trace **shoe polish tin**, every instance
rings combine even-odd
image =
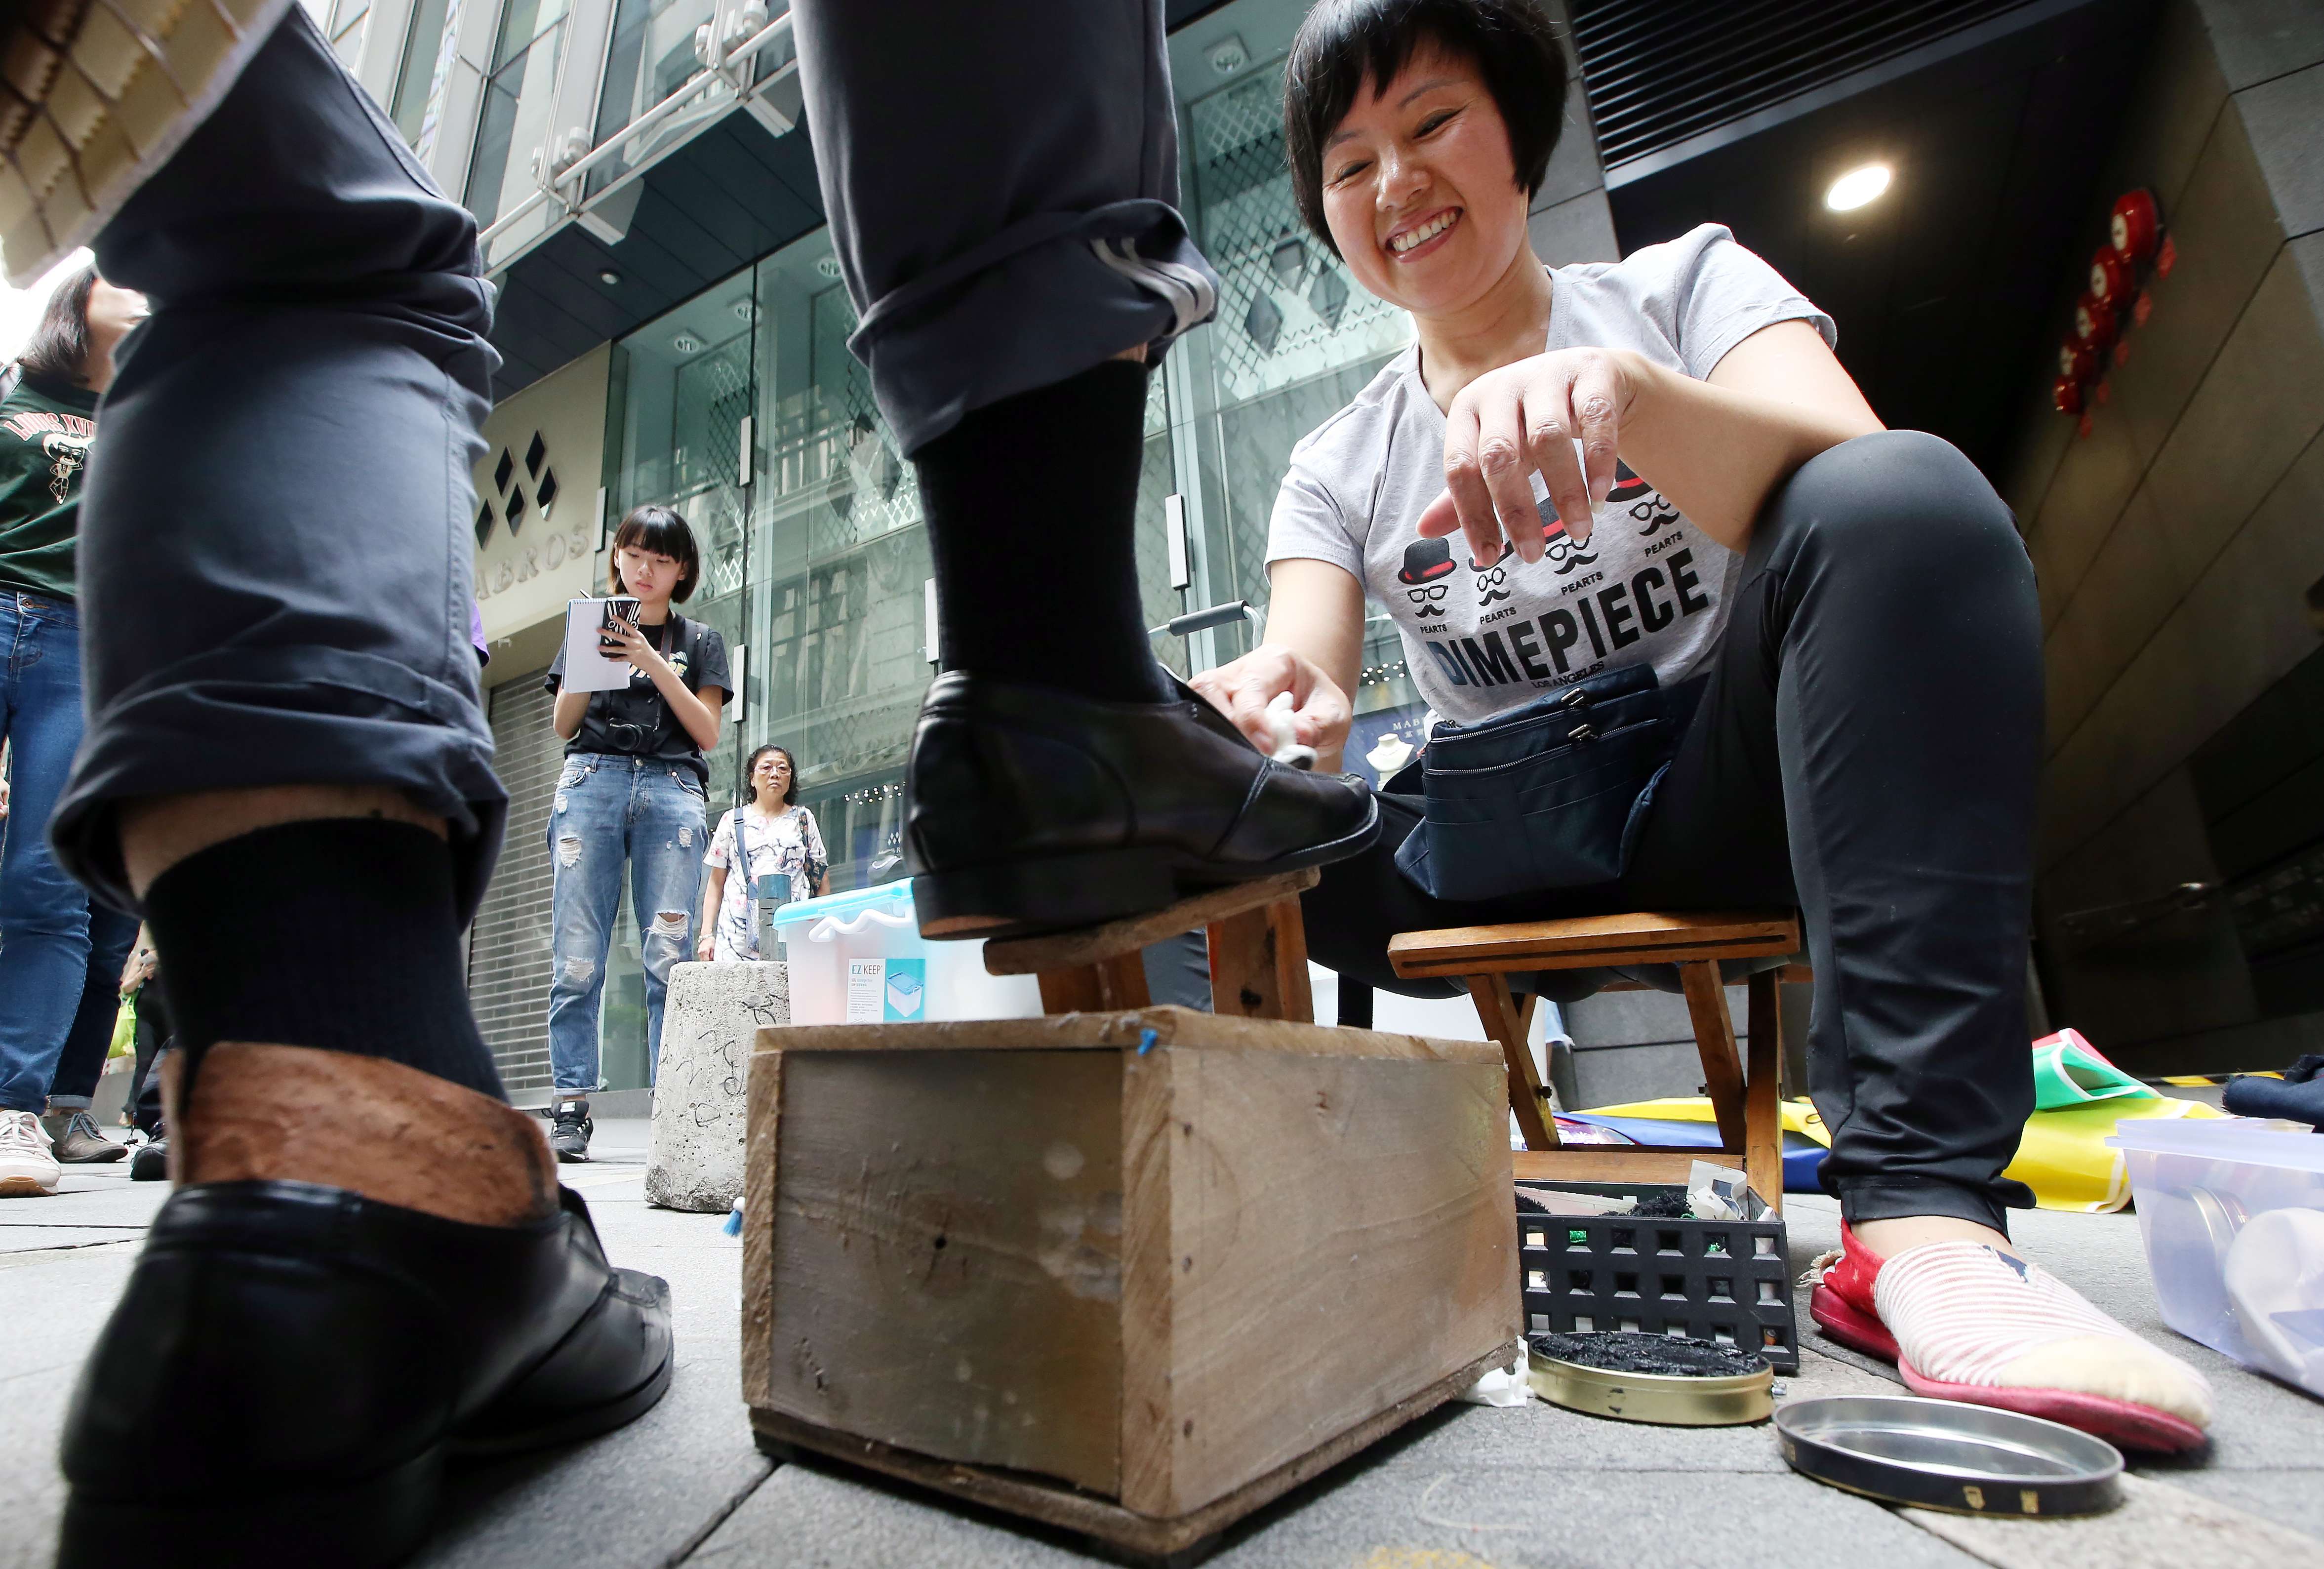
[[[1995,1407],[1903,1396],[1837,1396],[1793,1401],[1777,1413],[1775,1423],[1779,1450],[1789,1466],[1818,1481],[1879,1501],[1975,1515],[2044,1518],[2102,1513],[2118,1502],[2123,1456],[2111,1444],[2064,1425]]]
[[[1707,1426],[1744,1425],[1766,1420],[1773,1412],[1773,1370],[1758,1357],[1705,1341],[1628,1333],[1589,1332],[1571,1334],[1537,1334],[1528,1336],[1528,1384],[1535,1393],[1549,1403],[1591,1415],[1659,1425]]]

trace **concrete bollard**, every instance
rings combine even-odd
[[[681,963],[671,969],[652,1108],[645,1193],[650,1204],[706,1213],[725,1213],[743,1190],[748,1064],[758,1029],[789,1023],[788,966],[781,963]]]

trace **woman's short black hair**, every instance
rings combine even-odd
[[[765,743],[754,749],[748,756],[743,772],[745,801],[755,801],[756,787],[751,781],[759,761],[770,752],[780,753],[789,767],[788,783],[781,800],[785,806],[796,804],[798,789],[798,771],[795,758],[786,746],[775,743]]]
[[[83,268],[63,281],[52,292],[18,363],[27,374],[70,386],[85,384],[91,342],[88,319],[89,302],[97,274],[94,265]]]
[[[681,577],[670,597],[676,604],[688,601],[699,580],[700,562],[696,539],[685,519],[672,508],[653,503],[635,508],[623,518],[615,533],[608,564],[608,589],[616,595],[624,592],[618,557],[620,550],[632,547],[670,557],[681,565]]]
[[[1531,0],[1319,0],[1300,26],[1286,64],[1284,102],[1285,139],[1296,204],[1309,230],[1338,254],[1323,216],[1322,147],[1371,81],[1383,88],[1426,45],[1473,61],[1507,125],[1516,178],[1529,200],[1539,189],[1563,125],[1568,71],[1554,23]]]

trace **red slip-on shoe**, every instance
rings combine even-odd
[[[1895,1363],[1909,1390],[1921,1396],[1996,1407],[2063,1423],[2131,1449],[2174,1454],[2201,1446],[2213,1413],[2210,1389],[2197,1371],[2143,1340],[2041,1268],[1989,1245],[1966,1241],[1926,1244],[1886,1260],[1868,1252],[1844,1223],[1842,1251],[1816,1260],[1810,1315],[1824,1334],[1851,1349]]]

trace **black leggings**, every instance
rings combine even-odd
[[[1617,883],[1471,904],[1430,899],[1396,872],[1393,854],[1419,817],[1417,795],[1383,792],[1381,839],[1362,856],[1331,866],[1303,902],[1310,952],[1316,962],[1376,986],[1412,995],[1452,995],[1450,983],[1398,980],[1386,962],[1387,939],[1398,931],[1638,909],[1799,906],[1815,976],[1809,1050],[1811,1092],[1833,1140],[1821,1176],[1851,1222],[1932,1214],[2003,1226],[2005,1207],[2030,1207],[2031,1191],[2003,1177],[2034,1102],[2024,1001],[2035,780],[2043,727],[2041,635],[2034,572],[2007,509],[1976,469],[1950,444],[1919,432],[1863,436],[1812,458],[1773,495],[1757,523],[1722,641],[1690,695],[1697,699],[1627,876]],[[1547,996],[1573,995],[1576,978],[1552,972],[1538,983]]]

